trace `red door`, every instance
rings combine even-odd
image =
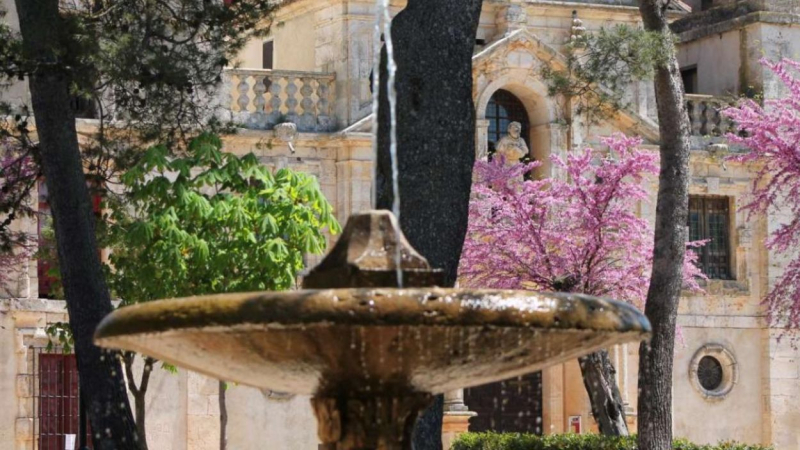
[[[64,450],[67,435],[76,435],[75,449],[78,449],[79,419],[79,393],[78,374],[75,355],[53,354],[41,353],[39,359],[39,450]]]

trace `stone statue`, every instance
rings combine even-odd
[[[496,145],[496,155],[505,157],[505,164],[509,165],[519,163],[520,159],[529,153],[529,150],[524,140],[521,136],[522,127],[519,122],[511,122],[508,127],[508,135],[503,137]]]

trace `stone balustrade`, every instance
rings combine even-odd
[[[229,119],[246,128],[257,129],[271,129],[277,124],[287,122],[296,123],[298,131],[305,132],[332,131],[336,125],[332,115],[335,75],[326,73],[275,70],[231,69],[224,72],[227,95],[222,101],[222,108],[230,113]]]
[[[692,136],[708,136],[710,137],[723,136],[729,132],[735,131],[734,124],[726,117],[722,115],[720,111],[725,108],[732,105],[731,101],[709,95],[687,94],[686,96],[687,110],[690,120]]]

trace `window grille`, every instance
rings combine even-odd
[[[725,197],[713,197],[691,196],[689,202],[689,237],[690,241],[709,240],[702,248],[694,249],[699,255],[698,265],[706,276],[712,279],[721,279],[725,280],[732,279],[729,236],[730,216],[729,199]]]
[[[28,387],[32,397],[22,400],[30,402],[33,423],[31,441],[31,450],[63,450],[68,436],[75,435],[75,448],[77,449],[80,442],[79,436],[80,424],[79,418],[80,400],[77,365],[75,354],[64,354],[59,351],[50,352],[40,347],[28,347],[27,375]],[[87,447],[92,449],[90,433],[87,428]]]

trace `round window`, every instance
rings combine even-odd
[[[700,385],[705,389],[709,391],[713,391],[719,388],[723,380],[723,369],[721,363],[715,358],[711,356],[703,356],[700,360],[698,365],[697,376]]]
[[[736,361],[732,353],[723,346],[716,344],[707,344],[699,349],[692,359],[689,370],[690,383],[709,401],[721,400],[731,391],[738,380],[738,373]]]

